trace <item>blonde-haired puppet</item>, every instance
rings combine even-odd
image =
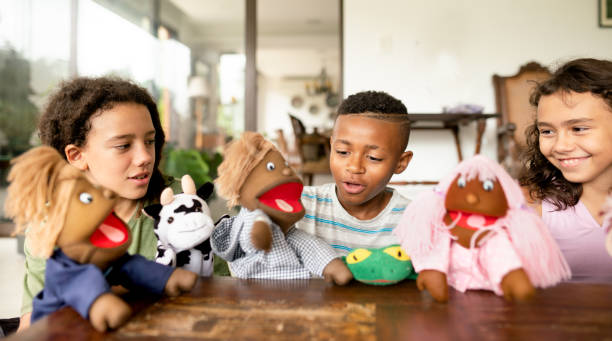
[[[196,274],[185,270],[172,268],[150,261],[139,255],[130,255],[126,252],[132,238],[126,224],[114,214],[113,209],[117,197],[112,191],[91,184],[80,170],[68,164],[54,148],[44,146],[35,148],[15,159],[8,177],[10,184],[5,206],[7,216],[13,218],[16,225],[15,234],[24,231],[26,226],[26,242],[33,255],[47,258],[44,289],[33,299],[32,322],[65,306],[70,306],[91,323],[99,331],[118,327],[132,315],[130,306],[110,291],[110,285],[120,284],[128,289],[138,289],[157,294],[165,293],[172,296],[191,289],[195,285]]]
[[[233,275],[242,278],[283,279],[309,278],[313,276],[322,276],[327,280],[340,285],[346,284],[352,279],[352,275],[344,263],[336,255],[332,248],[323,241],[296,228],[294,224],[304,216],[305,212],[300,199],[303,185],[300,179],[288,165],[279,151],[259,133],[245,132],[240,139],[233,142],[226,148],[223,161],[218,170],[219,176],[215,183],[218,194],[228,200],[228,207],[243,206],[237,216],[224,218],[217,225],[211,237],[211,245],[216,254],[228,261]]]

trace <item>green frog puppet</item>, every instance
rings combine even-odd
[[[417,274],[414,270],[409,256],[401,249],[399,245],[391,245],[391,246],[375,249],[368,249],[362,248],[354,250],[346,256],[344,260],[355,279],[366,284],[375,285],[389,285],[394,284],[407,278],[412,279],[417,279]]]

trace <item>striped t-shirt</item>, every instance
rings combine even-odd
[[[354,249],[359,248],[379,248],[394,244],[399,244],[399,240],[391,233],[397,224],[410,200],[404,197],[393,188],[386,188],[387,191],[392,192],[392,196],[388,204],[375,218],[368,220],[360,220],[350,215],[340,204],[335,191],[335,183],[318,186],[305,186],[302,195],[302,202],[306,212],[305,217],[296,224],[298,228],[324,240],[332,246],[338,255],[346,255]]]

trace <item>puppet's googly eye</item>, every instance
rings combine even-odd
[[[493,181],[489,180],[485,180],[483,183],[483,189],[488,192],[492,190],[494,187]]]
[[[86,204],[90,204],[93,200],[93,196],[90,194],[86,192],[84,192],[79,195],[79,199],[82,203]]]
[[[289,165],[288,161],[285,161],[284,163],[286,167],[289,167]]]
[[[270,171],[274,170],[276,167],[274,163],[272,162],[268,162],[266,165],[267,170]]]
[[[465,188],[466,186],[466,182],[465,178],[461,177],[457,180],[457,186],[460,188]]]
[[[361,262],[367,258],[372,254],[372,252],[366,249],[361,248],[355,250],[348,255],[346,257],[346,262],[349,264],[353,264]]]
[[[173,217],[169,217],[167,220],[168,224],[171,224],[174,220],[174,218]]]
[[[391,246],[383,250],[385,253],[393,257],[398,260],[403,261],[409,261],[410,257],[402,250],[400,246]]]

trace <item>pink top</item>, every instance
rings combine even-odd
[[[570,267],[572,274],[571,282],[600,282],[612,283],[612,258],[607,252],[605,246],[605,229],[597,223],[588,210],[580,200],[577,205],[561,211],[555,211],[555,206],[545,200],[542,204],[542,217]]]
[[[426,256],[416,255],[412,257],[413,264],[417,272],[427,269],[440,271],[447,274],[447,281],[450,286],[461,292],[468,290],[492,290],[498,295],[503,295],[500,284],[502,279],[508,272],[523,267],[521,262],[511,243],[505,230],[491,231],[489,236],[485,236],[479,247],[468,249],[450,239],[450,234],[445,238],[440,238],[439,244],[434,246],[434,250]]]

